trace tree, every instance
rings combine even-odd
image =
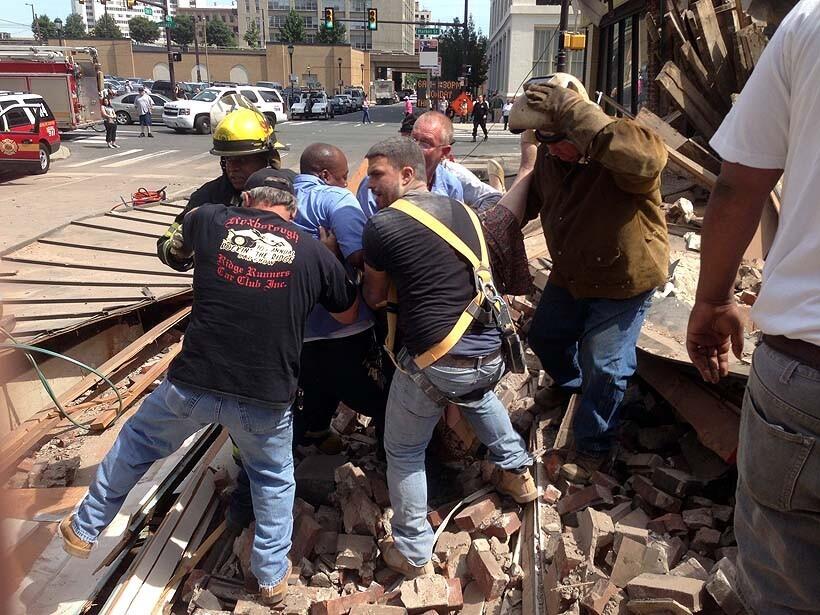
[[[346,38],[347,30],[344,24],[337,22],[332,30],[320,26],[318,35],[316,40],[318,43],[329,44],[341,44],[346,43]]]
[[[63,36],[67,39],[79,39],[87,37],[85,22],[82,16],[76,13],[73,13],[68,15],[65,21]]]
[[[108,14],[103,14],[97,21],[92,31],[92,36],[96,38],[109,39],[120,39],[124,38],[123,34],[112,15]]]
[[[251,23],[249,28],[245,33],[243,39],[247,42],[250,47],[255,48],[259,47],[261,43],[261,35],[259,27],[257,21],[254,19]]]
[[[158,39],[160,35],[160,28],[158,23],[143,16],[138,15],[129,19],[129,35],[131,39],[138,43],[152,43]]]
[[[467,25],[467,32],[465,37],[464,29],[456,18],[454,26],[447,28],[439,37],[439,53],[442,63],[442,80],[456,80],[462,75],[463,65],[471,65],[471,74],[468,80],[468,87],[473,88],[478,87],[487,80],[488,64],[486,53],[488,41],[481,31],[476,29],[472,16],[470,16]]]
[[[305,41],[305,32],[304,21],[294,9],[291,9],[284,23],[280,28],[280,41],[288,43],[300,43]]]
[[[218,20],[210,20],[206,27],[207,40],[209,45],[214,45],[218,47],[236,47],[236,40],[234,34],[224,21]]]
[[[44,42],[58,37],[58,31],[56,26],[52,20],[47,15],[43,14],[32,21],[32,30],[37,40]]]
[[[189,15],[177,15],[174,19],[174,26],[171,30],[170,35],[172,41],[183,47],[184,47],[194,42],[194,35],[195,21],[193,16]]]

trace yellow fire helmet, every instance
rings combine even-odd
[[[276,138],[274,127],[266,117],[255,109],[240,103],[232,109],[227,109],[227,113],[221,114],[219,110],[212,111],[212,120],[218,118],[218,122],[212,122],[212,126],[216,126],[213,132],[213,147],[209,152],[214,155],[224,157],[251,155],[270,152],[273,158],[278,159],[279,155],[275,148]]]

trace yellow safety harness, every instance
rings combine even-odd
[[[477,294],[460,316],[451,331],[439,342],[413,359],[419,370],[428,367],[447,354],[458,342],[475,320],[490,316],[490,312],[507,308],[495,288],[490,267],[488,253],[480,221],[474,212],[468,207],[462,204],[472,223],[479,241],[481,255],[477,255],[454,233],[436,218],[412,203],[404,199],[399,199],[390,206],[391,210],[397,210],[411,217],[432,231],[466,259],[473,268]],[[388,292],[387,309],[387,317],[388,331],[385,344],[388,353],[393,357],[398,315],[397,293],[395,286],[391,281]],[[484,308],[487,301],[491,301],[490,310]]]

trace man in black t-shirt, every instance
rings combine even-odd
[[[126,422],[76,514],[68,516],[60,526],[66,552],[87,558],[93,543],[117,513],[126,496],[153,462],[170,454],[202,426],[215,422],[227,428],[241,451],[243,465],[250,479],[256,522],[251,565],[265,603],[274,604],[284,599],[290,566],[287,556],[291,546],[292,511],[295,489],[292,454],[292,405],[295,398],[305,320],[318,302],[343,323],[353,323],[358,313],[357,290],[334,255],[315,239],[291,223],[297,207],[291,183],[281,176],[266,178],[274,170],[262,170],[258,186],[242,193],[244,208],[207,204],[188,212],[183,222],[183,252],[195,258],[193,307],[180,355],[172,362],[166,380],[145,399],[139,411]]]
[[[422,223],[390,205],[403,198],[440,222],[475,253],[480,253],[480,241],[465,205],[453,199],[428,192],[424,159],[420,148],[411,140],[399,137],[375,145],[367,154],[370,187],[380,211],[369,219],[364,232],[365,267],[364,298],[373,309],[386,305],[390,282],[396,286],[398,331],[403,343],[388,400],[385,439],[388,467],[387,477],[393,511],[392,537],[381,544],[383,559],[388,566],[410,577],[432,572],[433,530],[428,522],[424,452],[443,409],[442,398],[459,406],[490,453],[490,460],[497,465],[493,480],[498,490],[523,503],[537,498],[537,490],[527,467],[533,463],[520,436],[513,429],[507,412],[492,390],[505,370],[499,329],[494,325],[473,324],[449,352],[429,366],[419,369],[416,359],[446,338],[476,294],[472,266],[447,242]]]
[[[488,137],[488,131],[486,126],[486,122],[489,111],[489,106],[483,95],[479,95],[478,100],[474,102],[472,113],[473,125],[473,129],[472,142],[476,141],[477,133],[479,126],[482,130],[486,141]]]

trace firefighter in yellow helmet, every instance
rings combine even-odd
[[[238,105],[217,122],[212,122],[216,127],[213,133],[213,145],[209,153],[220,157],[221,175],[203,185],[192,194],[184,211],[179,214],[174,222],[158,240],[157,245],[158,256],[163,263],[179,271],[186,271],[193,266],[192,255],[182,254],[179,250],[182,244],[181,231],[181,222],[187,212],[203,203],[217,203],[227,205],[241,205],[240,196],[246,181],[254,172],[269,166],[278,169],[281,161],[277,148],[282,146],[276,140],[274,127],[266,116],[246,106]]]

